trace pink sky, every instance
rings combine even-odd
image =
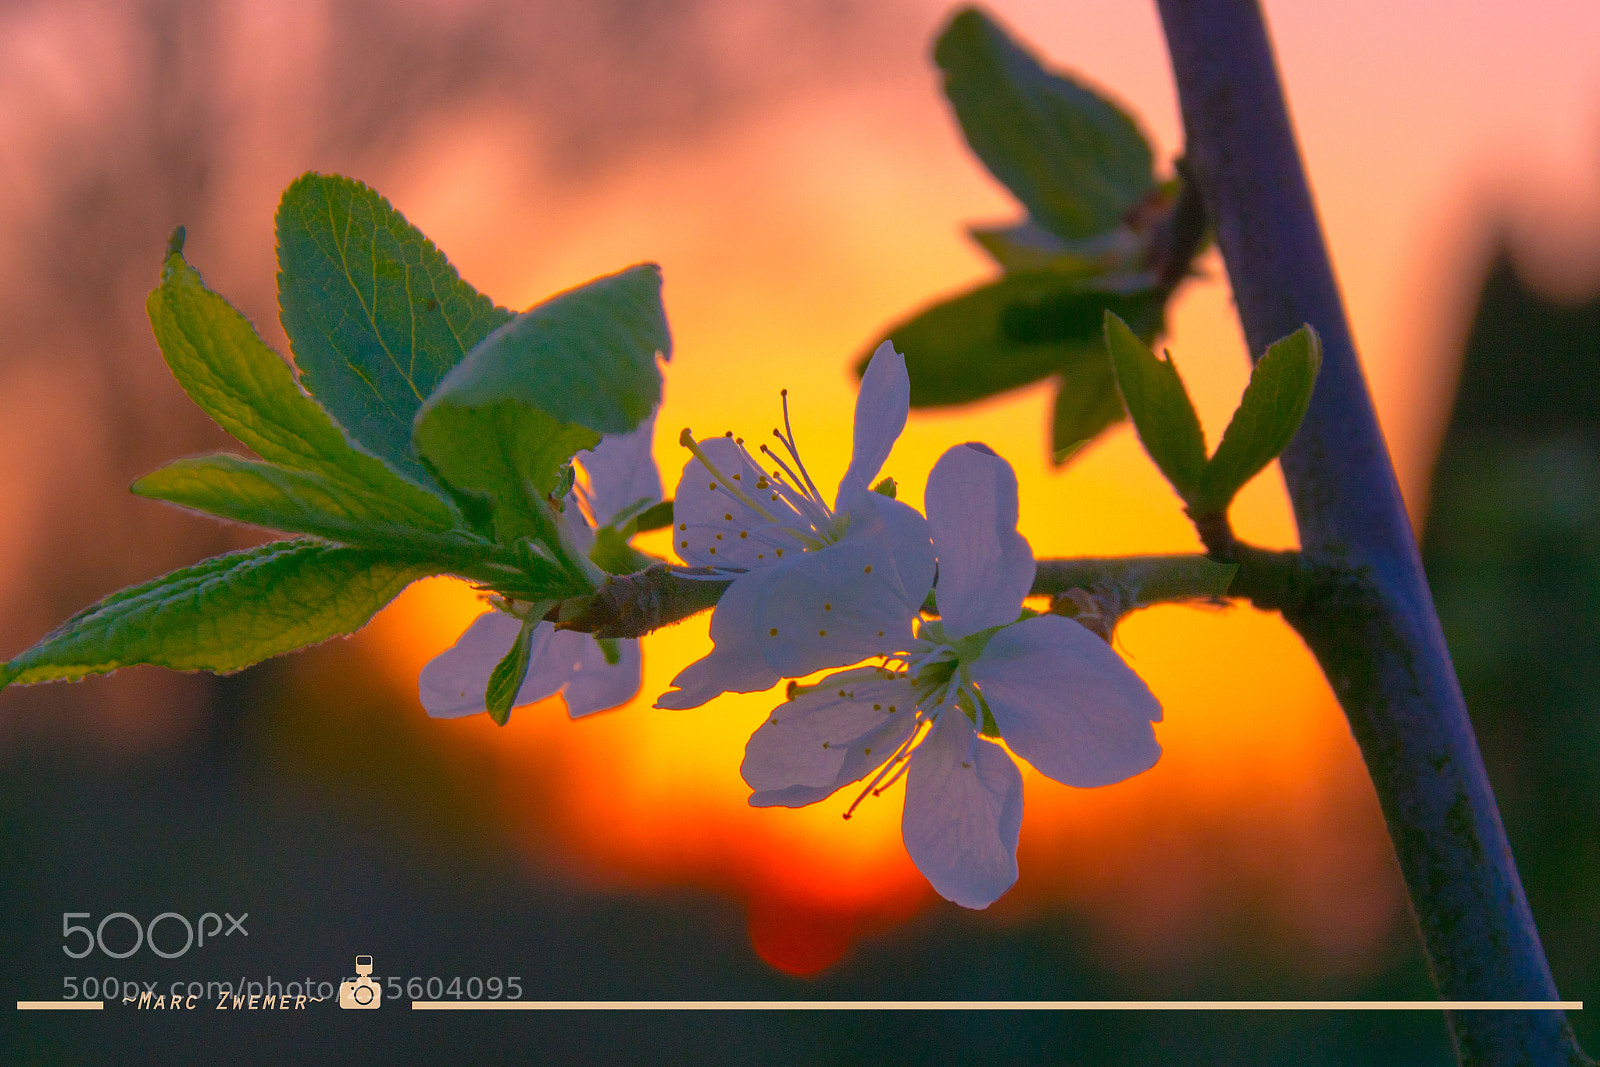
[[[771,48],[781,8],[728,3],[704,24],[751,93],[749,106],[575,177],[548,141],[559,96],[522,101],[472,99],[415,125],[358,170],[440,245],[474,284],[512,307],[642,258],[661,262],[677,347],[656,449],[670,487],[681,462],[678,429],[764,431],[789,386],[802,447],[820,482],[837,477],[847,459],[852,357],[904,311],[992,273],[962,227],[1016,216],[1017,208],[966,152],[940,96],[926,52],[948,9],[928,3],[876,8],[849,54],[821,78]],[[1408,498],[1417,501],[1448,397],[1450,367],[1492,213],[1509,214],[1542,281],[1569,288],[1600,272],[1600,7],[1582,2],[1405,3],[1268,4],[1292,106],[1355,330]],[[1328,968],[1361,961],[1403,912],[1389,849],[1350,734],[1309,657],[1275,617],[1172,607],[1133,618],[1117,644],[1164,701],[1163,763],[1127,786],[1080,793],[1029,775],[1020,887],[994,910],[996,921],[1063,900],[1093,910],[1128,951],[1171,951],[1176,930],[1203,942],[1206,911],[1250,886],[1264,887],[1296,940]],[[839,929],[901,916],[929,899],[898,845],[898,797],[875,800],[846,826],[843,799],[799,813],[750,811],[736,770],[743,739],[775,697],[732,698],[705,712],[667,714],[647,708],[678,666],[705,648],[704,618],[649,642],[645,694],[631,708],[573,726],[554,705],[517,712],[510,729],[437,723],[501,756],[508,811],[528,774],[561,773],[571,795],[558,827],[529,828],[530,837],[556,837],[592,878],[710,883],[752,901],[759,942],[774,901]],[[1048,392],[1035,388],[964,411],[916,415],[888,464],[915,504],[931,462],[951,443],[983,438],[1015,464],[1023,490],[1023,527],[1039,555],[1186,550],[1197,544],[1175,501],[1125,428],[1114,432],[1059,474],[1044,461]],[[321,5],[230,6],[234,51],[226,91],[244,103],[229,164],[216,175],[219,211],[190,225],[191,253],[212,282],[264,317],[275,195],[300,170],[351,166],[295,131],[323,101],[285,86],[326,57]],[[1143,119],[1164,169],[1180,143],[1176,105],[1153,4],[1019,1],[992,9],[1040,54],[1108,89]],[[0,23],[1,109],[16,145],[94,108],[124,77],[115,23],[66,4]],[[1248,369],[1218,261],[1178,300],[1168,341],[1215,443]],[[415,669],[450,642],[477,608],[463,588],[433,582],[410,593],[363,638],[389,664],[398,715],[415,715]],[[77,438],[39,420],[0,430],[23,459],[0,490],[22,506],[0,517],[0,592],[27,580],[29,472],[63,464]],[[1244,492],[1236,515],[1241,534],[1271,545],[1294,541],[1275,467]],[[0,179],[21,204],[44,178],[19,154]],[[28,383],[24,400],[66,411],[46,381]],[[26,257],[0,246],[0,277],[16,276]]]

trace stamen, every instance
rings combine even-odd
[[[911,748],[921,733],[921,724],[897,748],[880,768],[878,772],[857,797],[844,814],[843,818],[848,820],[859,805],[869,794],[876,796],[903,773],[904,767],[909,765],[907,756]],[[898,762],[902,765],[886,783],[885,777]]]
[[[833,514],[822,501],[811,496],[801,483],[801,479],[782,460],[766,446],[762,446],[761,451],[776,462],[787,472],[791,481],[795,483],[793,487],[783,480],[782,475],[777,471],[772,472],[774,480],[772,497],[775,501],[781,493],[788,504],[807,519],[813,528],[821,532],[833,526]]]
[[[695,442],[689,429],[685,428],[680,435],[680,444],[688,449],[698,459],[716,479],[716,485],[720,485],[747,506],[772,523],[778,524],[779,520],[767,510],[741,490],[719,471],[702,448]]]
[[[823,507],[826,513],[826,508],[820,501],[813,499],[807,491],[801,477],[779,456],[766,445],[762,445],[759,449],[781,467],[800,494],[806,499]],[[774,429],[773,433],[782,441],[784,440],[778,430]],[[778,471],[774,471],[774,477],[782,478]],[[798,466],[798,456],[794,458]]]
[[[909,766],[909,759],[900,764],[899,769],[888,779],[872,791],[874,796],[880,795],[886,790],[893,786],[906,771]]]
[[[782,395],[785,429],[788,435],[786,442],[785,442],[794,458],[797,466],[805,479],[805,484],[810,488],[813,498],[821,502],[821,495],[811,480],[799,458],[795,437],[792,429],[787,401],[787,390],[783,390]]]

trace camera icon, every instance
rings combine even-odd
[[[339,991],[339,1005],[341,1009],[375,1009],[380,1006],[382,991],[380,984],[370,977],[373,969],[373,958],[369,955],[358,955],[356,959],[357,979],[340,982]]]

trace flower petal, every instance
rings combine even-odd
[[[1153,767],[1162,752],[1151,725],[1162,718],[1161,707],[1146,685],[1103,640],[1072,620],[1047,614],[999,630],[969,669],[970,678],[982,694],[1007,745],[1039,771],[1060,782],[1077,787],[1095,787],[1120,781]]]
[[[652,452],[655,418],[654,413],[632,431],[618,435],[604,435],[595,449],[578,453],[577,457],[588,477],[586,490],[591,510],[598,526],[608,526],[619,515],[642,501],[653,503],[662,499],[662,483]]]
[[[595,529],[588,522],[579,506],[577,496],[570,492],[562,499],[563,509],[556,516],[556,525],[566,539],[568,548],[575,551],[580,557],[587,557],[594,546],[596,539]]]
[[[485,711],[485,692],[490,673],[511,648],[521,628],[521,621],[508,614],[491,610],[481,615],[465,630],[452,647],[434,658],[419,673],[419,699],[428,715],[437,718],[455,718]]]
[[[576,661],[560,632],[549,621],[541,621],[535,626],[531,641],[529,664],[522,683],[513,702],[513,707],[526,706],[558,693],[571,677],[576,666]]]
[[[846,534],[882,536],[890,548],[900,591],[906,603],[914,605],[918,613],[933,587],[937,571],[936,555],[931,539],[931,527],[925,518],[913,508],[877,494],[868,493],[849,511],[850,527]],[[881,534],[876,531],[875,522],[883,523]]]
[[[757,628],[765,661],[785,677],[799,677],[820,669],[842,666],[876,655],[903,650],[912,637],[911,620],[918,615],[934,576],[933,552],[926,521],[906,504],[868,493],[852,508],[850,528],[838,543],[804,555],[778,569],[758,605]]]
[[[981,444],[969,443],[948,449],[930,473],[926,490],[926,507],[938,560],[937,600],[946,633],[955,640],[986,628],[1016,621],[1024,596],[1030,591],[1036,570],[1029,543],[1016,530],[1018,515],[1017,483],[1010,465]]]
[[[561,641],[571,648],[575,658],[575,667],[562,693],[569,716],[574,719],[625,704],[637,693],[641,685],[642,671],[640,644],[637,640],[617,640],[619,658],[616,664],[608,663],[602,650],[591,635],[557,630],[551,644]]]
[[[710,625],[714,648],[708,655],[684,668],[671,682],[678,689],[662,694],[654,705],[659,708],[684,709],[696,707],[726,692],[753,692],[768,689],[780,681],[780,676],[763,658],[756,623],[757,606],[766,586],[775,577],[773,568],[748,572],[735,579],[722,596],[714,611]]]
[[[872,480],[878,473],[904,428],[909,412],[910,385],[904,356],[896,351],[890,341],[884,341],[876,350],[863,375],[854,413],[853,448],[851,462],[841,483],[836,499],[839,509],[848,508],[852,494],[869,490]]]
[[[675,494],[673,548],[688,565],[746,570],[767,565],[802,551],[803,543],[785,530],[790,527],[808,533],[811,527],[788,503],[779,489],[732,438],[707,439],[699,444],[721,475],[713,475],[698,457],[686,464]],[[724,479],[733,479],[740,492],[765,508],[766,515],[754,509],[732,492]]]
[[[967,908],[984,908],[1000,897],[1017,879],[1016,849],[1022,815],[1022,777],[1011,757],[999,746],[979,738],[967,717],[953,706],[946,706],[910,758],[902,827],[906,848],[914,863],[941,896]]]
[[[492,609],[475,619],[452,647],[426,664],[419,675],[419,697],[428,715],[440,718],[454,718],[484,712],[486,689],[491,672],[511,649],[522,626],[522,621],[507,613]],[[553,627],[543,622],[534,632],[529,670],[514,702],[518,707],[554,694],[565,681],[565,675],[553,678],[548,668],[542,672],[535,670]]]
[[[915,697],[905,674],[873,668],[861,668],[828,676],[813,688],[776,707],[747,743],[741,774],[753,790],[750,805],[800,807],[823,799],[851,781],[856,781],[883,764],[911,734],[915,725]]]

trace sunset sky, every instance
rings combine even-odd
[[[373,185],[444,250],[470,282],[511,308],[642,259],[661,263],[675,344],[655,452],[670,490],[684,461],[678,431],[766,433],[787,386],[803,457],[826,491],[848,461],[854,358],[905,312],[995,273],[963,227],[1016,218],[1021,211],[967,151],[940,94],[928,47],[950,10],[928,2],[849,8],[822,33],[776,4],[699,4],[685,34],[709,51],[720,79],[672,121],[588,145],[564,107],[606,115],[613,98],[546,79],[528,99],[468,93],[356,156],[304,132],[306,117],[330,106],[296,80],[331,60],[325,8],[306,1],[227,7],[227,97],[237,102],[227,163],[211,176],[215,211],[188,222],[191,260],[281,343],[270,305],[271,216],[278,192],[303,169],[345,170]],[[1451,366],[1496,218],[1508,225],[1533,276],[1554,291],[1575,292],[1600,277],[1600,11],[1581,1],[1267,3],[1292,108],[1358,343],[1415,520],[1449,395]],[[992,910],[996,923],[1061,905],[1086,909],[1128,954],[1203,946],[1218,909],[1249,895],[1319,968],[1357,967],[1404,914],[1403,894],[1357,749],[1312,660],[1278,619],[1240,608],[1161,608],[1131,618],[1115,645],[1163,701],[1162,762],[1127,784],[1079,792],[1028,773],[1019,885]],[[900,789],[864,804],[848,824],[839,819],[853,792],[799,812],[748,809],[738,767],[744,741],[777,696],[731,696],[690,713],[649,708],[679,667],[708,648],[705,616],[646,640],[644,691],[630,707],[574,725],[555,702],[518,711],[503,731],[482,720],[429,726],[492,751],[507,814],[532,775],[560,775],[557,822],[527,829],[528,841],[557,842],[577,872],[601,883],[708,885],[748,902],[756,946],[777,965],[803,971],[832,962],[858,934],[901,919],[934,899],[899,844]],[[1047,463],[1048,387],[1039,386],[960,411],[915,414],[886,466],[914,505],[931,465],[950,444],[981,439],[1013,463],[1021,484],[1022,528],[1039,556],[1194,550],[1199,545],[1173,496],[1126,427],[1113,431],[1059,472]],[[47,136],[104,106],[140,59],[119,53],[119,23],[64,3],[0,13],[0,136],[18,148],[1,162],[0,277],[18,283],[28,262],[15,238],[48,182]],[[1142,120],[1164,174],[1181,145],[1177,106],[1153,3],[1001,2],[989,8],[1038,54],[1108,90]],[[38,375],[10,377],[11,405],[34,419],[0,428],[0,444],[25,459],[0,482],[0,596],[27,587],[32,492],[85,445],[69,401]],[[1249,372],[1219,260],[1211,255],[1177,301],[1166,342],[1189,384],[1213,448]],[[384,666],[398,716],[417,716],[414,676],[482,607],[464,585],[439,579],[414,586],[360,638]],[[1276,466],[1247,488],[1234,511],[1240,536],[1275,547],[1295,540]],[[572,85],[673,98],[675,70],[591,69],[572,56]],[[448,18],[458,4],[408,7],[410,19]]]

